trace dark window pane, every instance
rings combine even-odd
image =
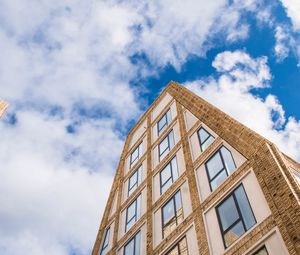
[[[175,180],[176,179],[177,179],[179,175],[178,172],[177,160],[176,157],[174,157],[171,162],[172,167],[172,171],[174,182]]]
[[[169,109],[166,114],[167,116],[167,123],[170,124],[171,120],[171,110]]]
[[[203,152],[214,140],[214,139],[211,135],[206,141],[202,143],[201,148]]]
[[[223,183],[226,178],[227,178],[227,174],[225,169],[219,173],[211,182],[211,189],[214,190],[222,183]]]
[[[127,219],[129,220],[135,216],[136,210],[136,201],[134,201],[127,209]]]
[[[161,188],[161,192],[164,193],[172,184],[173,183],[171,178],[165,183],[164,184]]]
[[[126,221],[126,225],[125,229],[126,231],[131,228],[138,219],[140,217],[141,213],[141,195],[139,195],[134,201],[127,209]]]
[[[166,255],[188,255],[188,250],[186,238],[185,237],[179,241]]]
[[[141,214],[141,195],[139,195],[136,201],[136,213],[137,211],[136,216],[137,219],[136,220],[139,218],[140,218]]]
[[[125,246],[124,251],[124,255],[137,255],[135,254],[134,253],[134,249],[135,243],[134,238]]]
[[[247,230],[253,226],[256,222],[249,203],[244,190],[242,186],[240,186],[235,192],[235,194],[238,204],[240,210]]]
[[[161,172],[161,180],[162,184],[163,184],[168,181],[171,177],[172,175],[171,170],[171,166],[169,163]]]
[[[108,249],[109,241],[110,233],[110,229],[109,227],[106,231],[104,240],[102,245],[102,249],[101,250],[100,255],[105,255],[107,253]]]
[[[139,148],[135,149],[131,155],[131,163],[132,163],[137,159],[139,155],[138,149]]]
[[[199,135],[201,143],[203,143],[210,135],[205,129],[201,128],[199,131]]]
[[[263,247],[253,254],[254,255],[268,255],[268,252],[265,246],[263,246]]]
[[[162,153],[168,149],[169,145],[168,141],[168,137],[165,137],[163,141],[159,144],[160,153],[162,156]]]
[[[160,135],[160,134],[168,125],[171,121],[171,115],[170,108],[157,123],[158,135]]]
[[[163,208],[163,220],[164,220],[163,224],[166,224],[169,220],[175,216],[174,200],[172,198]]]
[[[129,187],[130,189],[135,185],[137,184],[137,171],[130,177],[129,182]]]
[[[220,154],[218,151],[212,158],[211,157],[207,163],[206,162],[206,167],[207,167],[210,180],[223,168],[222,160],[221,159]]]
[[[175,144],[174,135],[173,131],[171,131],[168,136],[169,136],[169,143],[170,149],[173,148]]]
[[[228,169],[229,174],[230,174],[234,171],[236,167],[231,154],[229,150],[223,146],[221,149],[221,151],[224,161],[227,171]]]
[[[233,196],[231,196],[225,200],[218,208],[219,215],[222,226],[222,227],[224,231],[229,227],[236,221],[239,219],[239,215],[234,201]]]
[[[235,225],[229,230],[228,231],[224,236],[225,243],[226,247],[227,247],[233,243],[236,240],[245,232],[242,222],[241,221]]]
[[[140,251],[140,231],[135,237],[135,255],[140,255],[141,254]]]
[[[160,121],[158,123],[158,128],[159,132],[161,132],[163,127],[166,125],[167,125],[167,118],[165,114]]]
[[[175,200],[176,210],[177,210],[182,207],[181,197],[181,193],[179,192],[178,191],[175,195]]]

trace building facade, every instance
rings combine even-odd
[[[179,254],[190,255],[205,254],[218,255],[222,254],[271,255],[300,254],[300,165],[277,149],[275,145],[205,101],[177,83],[171,81],[153,104],[149,108],[130,132],[126,140],[92,254],[97,255],[111,254],[124,255],[154,254],[171,255]]]
[[[8,104],[4,101],[0,100],[0,117],[3,115],[8,106]]]

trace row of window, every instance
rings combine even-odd
[[[215,152],[205,163],[206,172],[211,191],[214,191],[227,177],[233,173],[237,167],[235,163],[232,155],[230,151],[223,145],[220,149]],[[177,162],[176,156],[160,171],[160,194],[164,193],[179,176]],[[130,196],[137,187],[138,187],[142,180],[142,165],[140,165],[132,174],[128,179],[128,196]],[[163,155],[173,147],[169,144],[174,145],[173,132],[170,132],[165,139],[161,142],[162,146],[162,150],[159,149],[160,155],[161,157]],[[208,142],[211,143],[213,138],[203,127],[198,131],[200,139],[202,148],[206,148],[208,146]]]
[[[256,220],[242,183],[239,186],[220,202],[215,208],[225,249],[237,240],[242,235],[256,224]],[[183,211],[183,207],[180,188],[161,208],[163,238],[170,234],[184,219]],[[126,228],[129,229],[140,216],[141,195],[140,194],[131,205],[127,208],[126,223]],[[124,255],[140,254],[140,232],[139,232],[131,239],[130,239],[124,247]],[[186,241],[185,238],[177,243],[167,254],[188,254]],[[100,255],[105,255],[107,251],[108,243],[110,232],[110,228],[107,228],[100,253]],[[264,246],[256,252],[255,255],[264,255],[268,254],[266,247]]]
[[[159,156],[160,160],[163,158],[174,145],[175,144],[174,139],[174,135],[172,131],[163,139],[163,140],[159,145]],[[157,128],[158,136],[165,130],[172,120],[170,108],[168,110],[161,118],[157,123]],[[142,154],[142,141],[133,151],[130,156],[130,167],[131,167],[141,158]]]

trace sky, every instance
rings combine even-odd
[[[276,144],[280,149],[300,162],[300,0],[224,0],[146,1],[138,0],[117,1],[9,0],[0,0],[0,98],[10,104],[0,123],[0,255],[11,255],[28,254],[35,255],[85,255],[91,252],[125,138],[130,129],[170,80],[177,81]]]

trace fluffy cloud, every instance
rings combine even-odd
[[[288,44],[289,46],[289,40],[290,36],[289,35],[282,26],[278,25],[275,29],[275,35],[276,43],[274,48],[275,52],[276,55],[279,62],[286,58],[287,57],[289,53],[289,49]]]
[[[284,151],[294,158],[300,160],[300,122],[291,117],[286,120],[285,113],[281,105],[276,96],[270,94],[265,98],[261,98],[250,93],[251,88],[259,89],[265,86],[270,82],[271,76],[266,57],[253,58],[244,51],[237,51],[231,52],[227,51],[217,55],[212,65],[218,70],[217,75],[186,83],[185,85],[203,98],[212,103],[244,124],[270,140],[279,146],[282,151]]]
[[[250,0],[246,1],[234,1],[230,4],[224,0],[207,1],[191,0],[182,1],[178,0],[169,0],[165,1],[151,1],[146,3],[138,4],[133,0],[135,6],[144,17],[139,25],[139,29],[137,41],[133,45],[135,51],[144,53],[155,66],[164,66],[169,64],[173,66],[178,70],[190,55],[204,56],[207,50],[213,46],[210,40],[218,34],[218,38],[224,38],[224,41],[233,42],[239,39],[245,39],[248,35],[248,24],[243,22],[241,18],[242,14],[249,12],[254,12],[258,7],[261,1]]]
[[[1,175],[0,182],[0,253],[6,255],[17,255],[26,252],[30,254],[88,254],[93,244],[128,125],[139,116],[145,103],[140,98],[140,92],[144,92],[144,86],[132,86],[131,82],[141,75],[157,74],[163,68],[172,64],[178,71],[190,56],[205,56],[206,51],[214,46],[216,38],[229,44],[247,38],[250,26],[243,18],[244,14],[257,12],[262,1],[253,0],[228,2],[224,0],[208,1],[189,0],[185,1],[61,1],[38,1],[2,0],[0,11],[0,87],[1,98],[10,103],[10,108],[0,125],[2,137],[0,148]],[[275,97],[271,95],[264,99],[253,97],[248,90],[268,86],[271,77],[266,58],[253,59],[242,51],[219,54],[212,64],[220,74],[218,78],[211,76],[188,85],[193,88],[199,90],[211,101],[253,128],[284,145],[290,145],[288,150],[292,156],[294,148],[299,148],[298,137],[299,123],[290,117],[285,123],[284,111]],[[224,98],[236,99],[243,109],[236,110]],[[137,56],[145,56],[146,63],[132,60]],[[247,113],[248,119],[239,112]],[[259,115],[263,120],[256,121]]]
[[[300,2],[297,0],[281,0],[281,1],[283,5],[286,9],[288,16],[290,17],[293,24],[294,29],[300,31],[300,15],[299,17],[300,9]]]

